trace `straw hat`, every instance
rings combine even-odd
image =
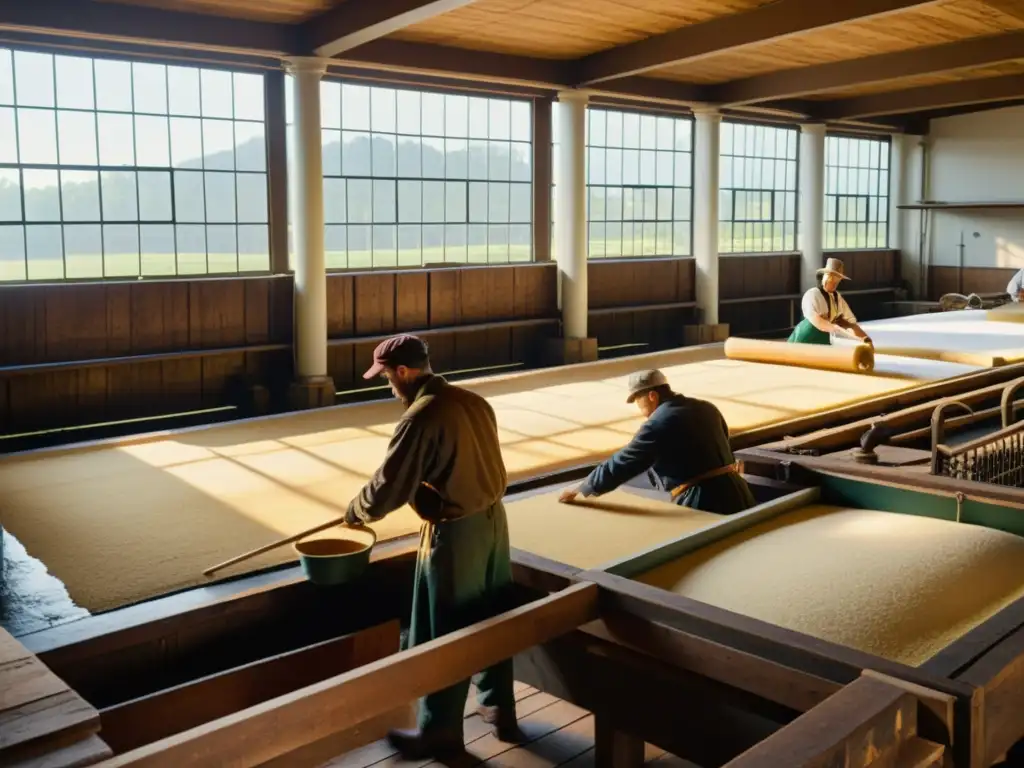
[[[827,259],[825,267],[821,268],[816,271],[816,275],[829,274],[835,274],[843,280],[849,280],[850,278],[844,274],[844,263],[839,259],[831,257]]]

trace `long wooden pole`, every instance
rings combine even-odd
[[[244,561],[280,547],[300,540],[315,533],[337,526],[346,524],[342,518],[336,518],[330,521],[296,534],[258,548],[213,566],[203,571],[203,576],[210,576],[216,572],[230,566]],[[349,526],[355,528],[360,528],[360,526]]]

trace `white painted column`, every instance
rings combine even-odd
[[[924,137],[915,135],[897,134],[891,137],[891,151],[889,165],[889,247],[900,252],[902,277],[907,282],[914,297],[921,298],[926,292],[922,263],[922,245],[920,231],[922,211],[898,209],[899,205],[915,203],[927,197],[924,185],[923,163],[925,158]]]
[[[326,60],[309,57],[299,57],[285,60],[285,70],[293,77],[292,100],[293,125],[289,187],[295,248],[294,279],[294,329],[295,373],[297,379],[309,381],[327,377],[327,309],[321,131],[320,80],[326,69]]]
[[[556,256],[559,273],[564,338],[582,339],[587,337],[588,319],[587,255],[588,251],[586,212],[586,124],[588,95],[584,92],[569,91],[560,93],[555,108],[559,110],[558,129],[559,156],[555,174],[555,206],[554,217]]]
[[[718,324],[719,304],[719,190],[721,114],[715,110],[695,109],[693,204],[693,250],[695,258],[696,283],[695,287],[696,303],[702,314],[702,324]]]
[[[906,170],[912,146],[908,140],[914,138],[901,134],[891,135],[891,148],[889,162],[889,172],[888,247],[899,250],[907,246],[905,233],[902,225],[903,213],[897,206],[907,203],[910,196],[908,185],[909,178]]]
[[[825,158],[826,126],[822,124],[804,124],[801,131],[799,160],[798,249],[801,253],[801,292],[816,286],[816,270],[823,267],[825,183]]]

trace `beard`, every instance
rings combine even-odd
[[[406,408],[411,405],[420,384],[419,378],[410,380],[393,380],[391,383],[391,389],[395,397],[401,401]]]

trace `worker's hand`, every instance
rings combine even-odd
[[[873,343],[872,339],[868,336],[864,336],[861,341],[863,343],[873,347]]]
[[[568,503],[574,501],[579,494],[579,488],[569,488],[564,490],[563,490],[559,497],[559,501],[562,503]]]

